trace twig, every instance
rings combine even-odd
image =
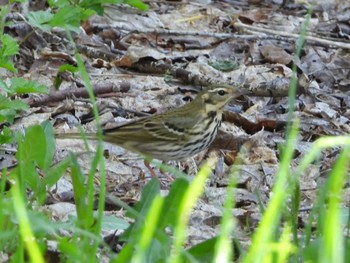
[[[237,39],[249,40],[264,39],[273,39],[280,40],[282,39],[278,36],[267,36],[247,35],[243,35],[227,33],[202,32],[194,31],[179,31],[175,30],[157,29],[142,29],[142,30],[129,27],[128,27],[124,25],[120,26],[113,26],[113,28],[130,32],[130,33],[139,34],[145,33],[146,34],[169,35],[184,35],[204,37],[211,37],[219,39],[232,39],[230,38]],[[106,24],[100,24],[97,26],[103,29],[110,28],[111,28],[111,26]],[[287,39],[284,41],[292,41],[288,39]]]
[[[219,39],[233,39],[254,40],[258,39],[262,40],[267,39],[271,39],[288,42],[295,42],[299,38],[298,34],[273,30],[244,24],[239,21],[233,24],[235,27],[243,29],[249,32],[254,35],[245,35],[226,33],[201,32],[193,31],[186,31],[188,32],[174,30],[156,29],[145,29],[141,30],[125,26],[113,26],[115,28],[133,33],[143,33],[163,35],[187,35],[203,37],[211,37]],[[324,39],[318,37],[310,36],[306,36],[307,43],[313,44],[317,44],[328,47],[337,47],[346,49],[350,49],[350,44],[344,42],[340,42]],[[110,25],[98,25],[102,28],[110,28]],[[257,32],[258,32],[270,35],[257,35]]]
[[[299,39],[299,35],[297,34],[269,29],[257,27],[256,26],[248,25],[241,23],[238,19],[238,22],[234,23],[235,27],[255,32],[259,32],[267,34],[285,37],[295,40]],[[316,37],[310,36],[305,36],[307,43],[316,44],[317,44],[328,47],[337,47],[346,49],[350,49],[350,43],[338,42],[324,39]]]
[[[73,90],[69,89],[65,90],[52,92],[46,95],[42,96],[32,96],[25,100],[31,107],[35,107],[43,105],[47,105],[49,103],[58,102],[68,98],[78,97],[87,98],[88,96],[87,90],[84,88],[73,89]],[[130,88],[130,83],[123,82],[117,85],[111,83],[107,83],[99,85],[94,86],[93,90],[95,95],[97,95],[114,92],[127,92]]]

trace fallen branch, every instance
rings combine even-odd
[[[88,98],[89,96],[87,90],[84,88],[79,88],[75,89],[69,89],[58,91],[51,92],[48,94],[41,96],[32,96],[24,100],[28,105],[32,107],[36,107],[49,104],[51,103],[55,103],[59,102],[68,98]],[[99,95],[108,93],[117,92],[127,92],[130,88],[130,83],[126,82],[122,82],[117,85],[110,83],[106,83],[97,85],[93,87],[93,91],[95,96],[99,96]]]

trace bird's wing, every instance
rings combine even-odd
[[[190,130],[197,124],[198,120],[192,118],[194,117],[180,116],[182,117],[177,116],[176,118],[165,118],[161,120],[150,119],[145,121],[143,125],[145,130],[154,137],[161,140],[170,141],[175,141],[186,140],[187,137]]]
[[[120,125],[116,127],[104,130],[104,136],[107,141],[113,141],[113,139],[115,143],[123,143],[124,140],[131,140],[135,142],[145,142],[145,143],[153,141],[156,139],[164,141],[177,141],[186,140],[188,135],[188,131],[192,129],[200,120],[181,113],[179,114],[162,114],[157,116],[147,117],[139,119]]]

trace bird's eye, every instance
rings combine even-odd
[[[219,90],[218,93],[218,95],[223,96],[226,94],[225,90]]]

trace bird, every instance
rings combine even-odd
[[[209,147],[215,138],[222,121],[222,115],[226,104],[233,98],[243,94],[235,87],[222,85],[216,86],[209,86],[200,91],[194,99],[190,102],[181,107],[157,114],[137,119],[115,127],[109,128],[103,130],[103,141],[120,146],[127,150],[143,155],[143,156],[164,161],[177,160],[182,160],[193,156]],[[57,139],[78,139],[83,137],[80,133],[60,133],[55,135]],[[97,140],[97,133],[86,133],[86,139]]]

